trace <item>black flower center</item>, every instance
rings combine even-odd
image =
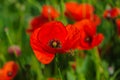
[[[52,40],[49,42],[49,46],[53,48],[61,48],[61,44],[59,40]]]
[[[88,36],[85,38],[85,42],[89,43],[90,45],[92,41],[92,37]]]
[[[7,74],[10,78],[13,74],[10,70]]]

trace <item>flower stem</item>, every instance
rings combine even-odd
[[[56,59],[55,59],[58,72],[61,79],[62,80],[63,80],[61,71],[58,65],[59,65],[58,62],[58,58],[56,56]]]
[[[10,39],[8,28],[5,28],[5,32],[7,37],[10,44],[11,45],[13,45],[11,38]],[[16,51],[14,49],[14,54],[16,58],[17,56]]]
[[[80,54],[84,52],[82,50],[80,51],[76,51],[76,70],[78,77],[78,79],[82,80],[86,80],[85,77],[83,70],[82,66],[83,67],[84,66],[82,62],[84,60],[80,58]],[[79,54],[78,55],[78,53],[79,53]]]
[[[0,61],[5,62],[6,62],[6,60],[3,54],[0,53]]]
[[[36,9],[37,7],[39,11],[41,11],[41,7],[38,2],[36,2],[32,0],[27,0],[28,3],[36,7]]]
[[[103,70],[100,58],[99,53],[97,48],[94,48],[91,54],[93,58],[93,60],[96,66],[96,80],[101,80],[101,75],[103,72]]]
[[[61,15],[61,21],[66,25],[68,23],[66,19],[65,18],[64,11],[65,13],[65,5],[64,0],[60,0],[60,7],[61,11],[60,9]]]

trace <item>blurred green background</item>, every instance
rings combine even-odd
[[[29,27],[29,23],[31,19],[35,16],[36,16],[40,15],[41,9],[43,5],[50,5],[54,7],[60,12],[64,11],[64,3],[66,2],[73,1],[71,0],[0,0],[0,67],[1,69],[5,62],[12,60],[16,61],[19,65],[20,68],[18,73],[14,79],[12,80],[46,80],[51,77],[63,80],[97,80],[96,77],[97,72],[100,72],[99,76],[102,77],[98,80],[120,80],[120,75],[119,71],[120,67],[120,40],[118,37],[115,29],[116,25],[112,20],[108,20],[104,18],[103,17],[103,13],[108,5],[111,5],[112,7],[116,7],[120,8],[120,0],[73,0],[79,3],[89,3],[93,5],[95,9],[95,13],[101,18],[101,23],[97,29],[99,33],[100,32],[104,34],[105,38],[101,45],[99,45],[100,50],[101,48],[100,57],[100,64],[102,67],[98,68],[95,63],[96,57],[93,57],[94,55],[90,53],[94,53],[95,51],[94,49],[89,51],[80,51],[76,50],[73,52],[78,54],[73,55],[69,54],[61,55],[57,55],[57,58],[51,63],[47,65],[44,65],[39,62],[38,61],[33,53],[29,43],[29,34],[26,33],[26,29]],[[13,45],[18,45],[21,49],[21,53],[19,57],[17,57],[8,53],[8,48]],[[68,20],[65,16],[61,16],[58,20],[63,22],[65,25],[69,23],[73,23],[74,22]],[[75,70],[72,68],[74,64],[78,64],[77,65]],[[111,70],[113,70],[113,73],[110,73]],[[86,55],[86,57],[82,56]],[[76,63],[74,61],[75,59]],[[100,70],[98,71],[95,70]]]

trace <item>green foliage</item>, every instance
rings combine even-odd
[[[57,79],[62,77],[62,79],[60,80],[120,80],[120,69],[119,71],[120,65],[120,39],[116,36],[116,32],[115,29],[116,25],[112,22],[114,21],[108,20],[103,18],[103,13],[106,7],[106,5],[110,4],[112,6],[119,7],[120,9],[120,0],[0,0],[0,69],[4,64],[6,62],[12,60],[16,61],[19,65],[20,68],[18,73],[14,80],[45,80],[48,78],[52,77],[57,78]],[[75,1],[79,3],[88,3],[92,4],[95,8],[95,13],[99,15],[101,19],[101,23],[97,31],[103,33],[105,38],[103,42],[99,47],[102,51],[99,57],[99,53],[96,48],[92,50],[88,51],[80,51],[76,50],[73,54],[75,55],[67,54],[63,54],[57,55],[58,61],[55,60],[51,63],[47,65],[44,65],[39,62],[38,61],[35,56],[31,49],[29,42],[29,36],[26,32],[26,30],[29,26],[29,22],[32,17],[40,15],[42,6],[46,4],[54,6],[61,14],[59,18],[55,20],[62,21],[65,25],[68,23],[73,23],[73,21],[71,20],[66,19],[65,15],[64,14],[65,8],[64,3],[69,1]],[[21,50],[21,54],[18,58],[14,55],[9,54],[7,50],[12,45],[16,45],[20,46]],[[115,72],[117,72],[111,75],[109,74],[108,67],[112,65],[115,67]],[[76,69],[74,70],[69,63],[76,61]],[[80,53],[83,52],[86,57],[82,58],[84,57],[79,56],[79,52]],[[6,27],[8,30],[8,32],[5,31]]]

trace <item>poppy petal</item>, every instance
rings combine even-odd
[[[1,68],[0,70],[0,78],[1,78],[3,74],[3,70]]]
[[[78,16],[76,15],[78,14],[77,9],[79,5],[78,3],[74,2],[67,2],[66,4],[65,2],[66,11],[65,9],[65,14],[66,16],[75,20],[77,20]]]
[[[83,30],[88,34],[91,36],[95,34],[96,34],[96,28],[95,24],[91,21],[87,19],[83,19],[85,20],[82,20],[78,22],[77,22],[73,25],[81,31],[83,31]]]
[[[44,5],[42,8],[42,15],[47,18],[52,18],[53,19],[58,17],[59,15],[59,14],[52,6]]]
[[[3,69],[0,69],[0,80],[8,80],[10,79],[6,79],[3,73]]]
[[[79,21],[83,19],[90,19],[94,12],[94,9],[92,5],[90,4],[80,4],[73,2],[68,2],[65,4],[66,8],[65,15],[70,18],[75,19],[73,20]]]
[[[41,28],[36,29],[31,35],[30,38],[30,44],[33,50],[34,49],[39,50],[39,47],[41,47],[41,43],[40,45],[38,38],[38,33]]]
[[[48,19],[41,15],[42,16],[37,16],[33,18],[30,22],[30,28],[27,29],[27,32],[30,33],[34,31],[36,29],[40,27],[44,24],[49,21]]]
[[[78,49],[82,50],[86,50],[91,48],[90,44],[87,42],[85,42],[85,39],[87,35],[86,35],[84,31],[81,31],[81,34],[79,44]]]
[[[104,38],[103,34],[98,34],[93,38],[92,45],[92,46],[96,46],[100,44]]]
[[[66,12],[72,12],[80,5],[78,3],[74,2],[67,2],[66,4],[65,2]]]
[[[90,4],[80,4],[78,8],[79,10],[80,15],[79,13],[79,15],[81,18],[82,19],[88,19],[93,15],[94,11],[94,7]]]
[[[80,36],[80,31],[75,27],[71,25],[67,25],[66,28],[68,32],[68,34],[66,40],[66,44],[65,44],[68,49],[75,49],[78,45],[79,40]]]
[[[95,24],[97,28],[98,25],[100,25],[101,21],[99,16],[95,14],[94,15],[92,20]]]
[[[38,50],[33,50],[33,52],[34,52],[36,57],[40,62],[44,64],[48,64],[54,59],[55,55],[56,54],[46,52],[41,49],[40,48],[38,52]]]
[[[116,19],[117,31],[119,38],[120,36],[120,19]]]
[[[3,67],[3,74],[6,79],[6,80],[9,79],[9,80],[13,79],[16,75],[18,71],[18,66],[14,61],[10,61],[6,63]]]
[[[67,35],[67,31],[65,27],[61,22],[54,21],[50,22],[49,22],[43,25],[39,31],[38,36],[39,43],[40,43],[46,46],[47,48],[47,45],[49,49],[49,45],[48,45],[50,41],[51,40],[55,40],[53,39],[58,40],[59,40],[61,44],[61,46],[63,46],[62,43],[63,44]]]

